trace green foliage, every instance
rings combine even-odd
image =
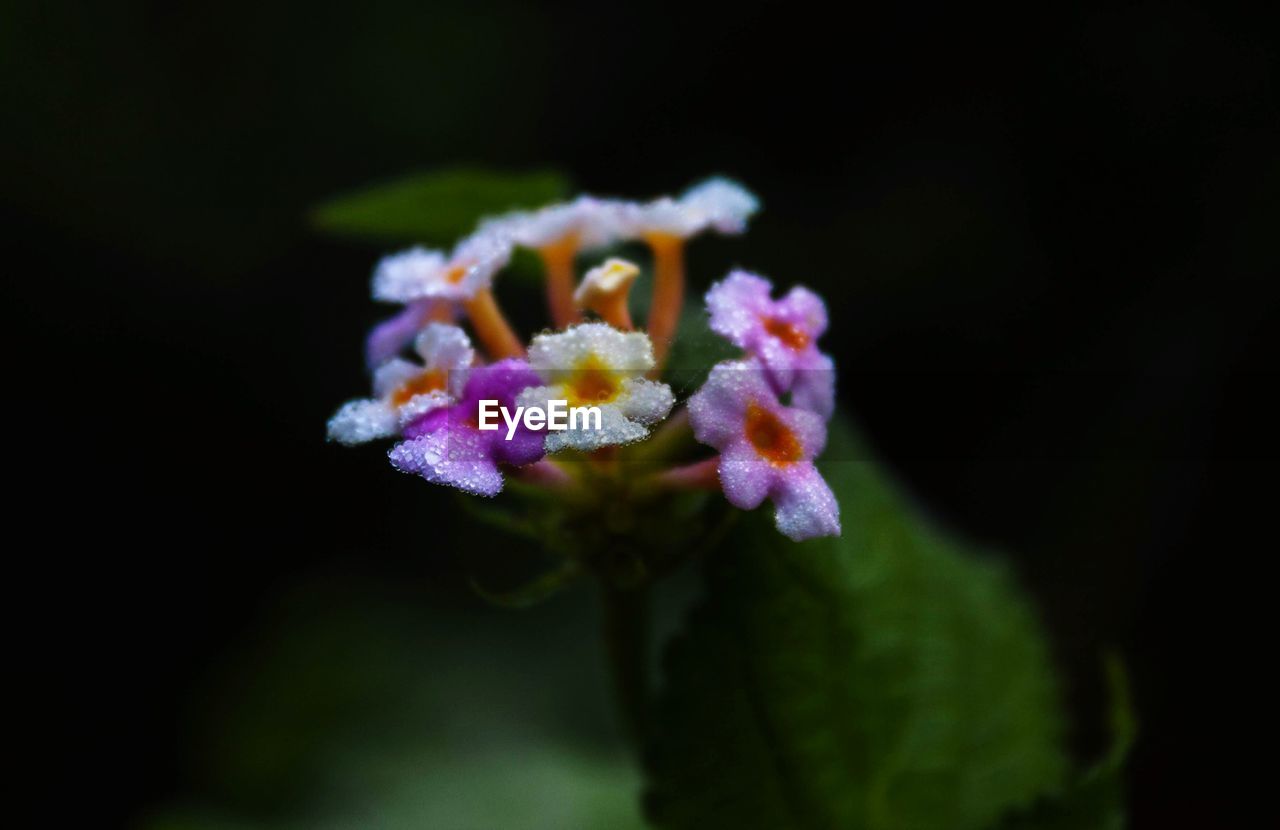
[[[665,828],[984,828],[1061,786],[1065,770],[1057,692],[1042,632],[1004,570],[921,522],[864,454],[848,428],[836,421],[824,470],[842,505],[843,537],[793,544],[773,531],[765,508],[748,517],[706,566],[706,597],[666,656],[666,677],[649,758],[651,781],[648,802],[654,822]]]
[[[1040,801],[1029,811],[1012,816],[1000,826],[1000,830],[1122,830],[1126,825],[1124,802],[1124,765],[1136,736],[1136,725],[1126,674],[1118,659],[1109,658],[1107,667],[1111,690],[1111,708],[1112,748],[1104,759],[1080,776],[1061,792]]]
[[[535,208],[564,197],[569,191],[568,181],[563,175],[551,171],[507,173],[478,169],[448,169],[417,174],[336,198],[316,209],[311,219],[318,229],[337,235],[381,242],[422,242],[446,246],[472,231],[479,219],[521,208]]]

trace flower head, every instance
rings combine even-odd
[[[467,371],[474,359],[474,352],[465,333],[459,327],[432,322],[416,338],[415,349],[424,361],[421,365],[394,357],[377,368],[374,375],[374,398],[349,401],[333,416],[328,425],[328,438],[344,444],[356,444],[394,435],[411,420],[451,402],[461,389]]]
[[[655,236],[667,236],[685,240],[710,228],[727,235],[744,232],[747,220],[758,210],[758,200],[742,186],[723,178],[713,178],[691,188],[677,199],[664,197],[642,204],[629,203],[622,207],[619,221],[623,234],[629,238],[645,238]]]
[[[518,426],[509,441],[502,430],[479,430],[479,408],[481,400],[496,400],[502,408],[512,409],[516,398],[522,391],[539,382],[539,377],[523,360],[508,359],[471,370],[456,404],[436,409],[418,417],[404,428],[405,440],[388,452],[392,464],[401,471],[418,474],[430,482],[451,486],[475,495],[494,496],[502,490],[504,481],[499,465],[523,466],[539,460],[545,453],[542,434]]]
[[[623,332],[602,323],[586,323],[571,327],[563,332],[535,336],[529,349],[529,362],[544,384],[526,390],[517,401],[518,405],[547,407],[550,400],[565,400],[570,407],[598,406],[601,414],[600,429],[588,428],[585,422],[564,431],[548,432],[546,439],[547,452],[553,452],[567,447],[590,451],[606,446],[631,443],[648,437],[648,426],[665,419],[675,399],[667,384],[647,380],[642,376],[654,366],[652,346],[647,335],[635,332]]]
[[[758,359],[776,392],[792,392],[792,403],[828,418],[834,410],[834,365],[830,358],[817,350],[816,341],[827,328],[827,311],[821,298],[804,287],[794,287],[780,300],[771,299],[772,284],[766,279],[744,271],[735,271],[709,289],[706,295],[711,329]]]
[[[812,461],[825,445],[826,431],[822,417],[807,410],[782,406],[759,361],[751,360],[724,362],[715,366],[705,384],[688,402],[690,422],[696,439],[721,451],[718,473],[726,499],[741,509],[754,509],[767,497],[775,504],[775,521],[779,531],[795,541],[840,533],[839,510],[835,497]]]
[[[392,302],[406,303],[426,298],[458,302],[471,299],[479,291],[489,287],[495,274],[510,261],[512,243],[503,235],[492,233],[479,233],[460,242],[449,257],[438,251],[417,247],[382,258],[375,270],[373,281],[373,294],[376,299]]]

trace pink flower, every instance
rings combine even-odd
[[[690,420],[696,439],[721,451],[718,470],[721,486],[729,502],[742,509],[755,509],[767,496],[775,504],[775,522],[780,532],[794,540],[840,534],[839,509],[835,496],[812,462],[825,446],[826,430],[823,417],[809,410],[784,406],[767,379],[765,365],[754,359],[721,363],[714,367],[706,383],[688,402]]]
[[[766,279],[744,271],[735,271],[709,289],[706,295],[711,329],[759,360],[771,385],[778,394],[791,392],[791,404],[829,418],[834,410],[834,364],[830,357],[818,351],[816,341],[827,328],[827,312],[821,297],[803,287],[794,287],[780,300],[771,299],[772,284]]]

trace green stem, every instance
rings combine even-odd
[[[644,742],[649,715],[648,676],[648,594],[646,588],[620,589],[606,584],[603,588],[604,637],[616,698],[627,736],[635,747],[641,748]]]

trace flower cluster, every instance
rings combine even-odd
[[[384,258],[374,270],[373,296],[403,308],[374,329],[365,344],[375,394],[346,404],[329,421],[329,438],[347,444],[395,437],[389,456],[395,468],[474,495],[496,496],[511,474],[535,486],[596,493],[601,476],[612,476],[611,494],[630,493],[638,499],[683,489],[718,487],[735,507],[750,509],[770,498],[779,531],[796,540],[840,533],[837,501],[812,462],[825,445],[827,421],[834,411],[834,364],[815,344],[827,326],[826,309],[820,297],[800,286],[774,301],[769,281],[739,270],[712,286],[705,298],[712,330],[742,350],[743,357],[713,367],[706,382],[672,418],[676,397],[661,377],[684,303],[684,244],[700,232],[741,233],[759,204],[749,192],[731,181],[712,178],[681,195],[641,203],[584,196],[568,203],[486,219],[449,253],[416,247]],[[532,249],[543,259],[550,328],[525,341],[510,326],[494,293],[494,282],[518,246]],[[577,279],[577,259],[586,253],[637,240],[652,251],[653,293],[643,330],[633,324],[629,294],[642,269],[626,259],[607,259]],[[660,430],[665,436],[652,447],[681,447],[681,432],[718,451],[717,457],[680,464],[651,448],[642,464],[624,465],[629,449]],[[590,411],[598,417],[545,428],[519,413],[553,409],[556,401]],[[495,429],[485,419],[486,407],[496,404],[508,420],[506,429]]]

